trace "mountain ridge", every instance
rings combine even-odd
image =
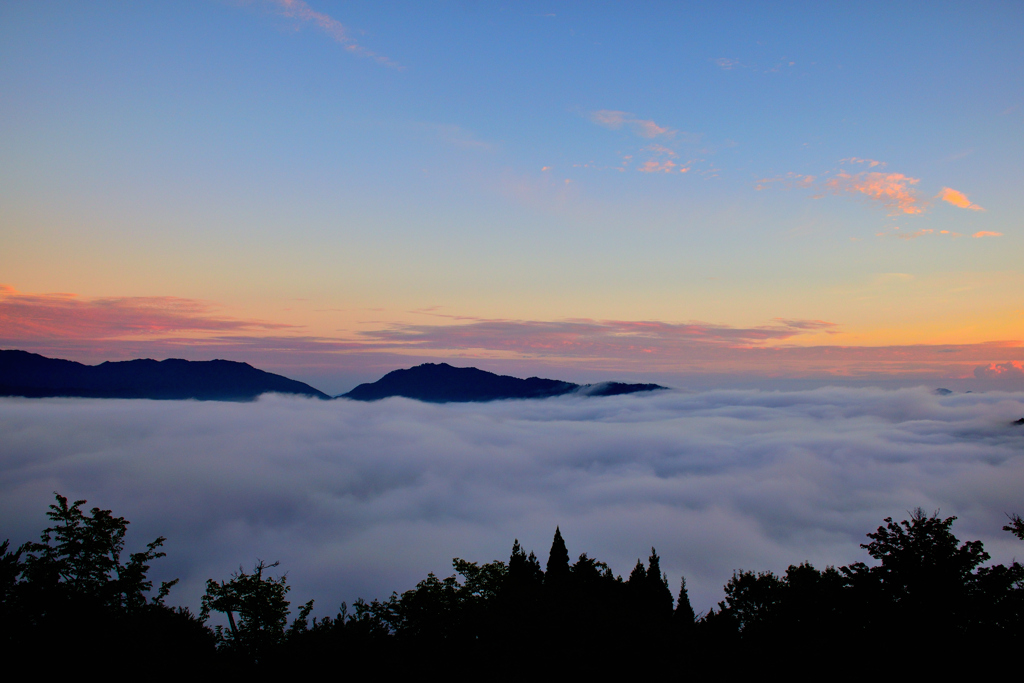
[[[184,359],[111,361],[92,366],[68,360],[51,358],[20,350],[0,350],[0,396],[17,396],[35,398],[56,397],[109,398],[138,398],[162,400],[186,400],[252,401],[264,393],[294,394],[326,399],[331,397],[304,383],[255,368],[247,363],[217,359],[209,361],[188,361]]]
[[[413,368],[394,370],[375,382],[362,384],[350,391],[335,397],[363,401],[372,401],[398,396],[432,403],[461,402],[485,402],[494,400],[547,398],[572,393],[580,393],[587,396],[609,396],[667,389],[657,384],[630,384],[615,382],[582,385],[570,382],[534,377],[523,379],[489,372],[473,367],[455,367],[445,363],[425,363]]]

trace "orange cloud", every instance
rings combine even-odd
[[[653,120],[645,120],[636,118],[633,114],[627,112],[614,110],[600,110],[592,113],[590,117],[593,122],[611,129],[619,129],[625,126],[638,136],[650,139],[661,136],[670,138],[677,134],[675,130],[657,125]]]
[[[841,170],[836,176],[827,181],[825,185],[836,193],[844,192],[862,195],[872,200],[881,202],[890,208],[892,214],[921,214],[923,210],[911,187],[920,180],[896,173],[889,174],[878,172],[863,172],[852,175]]]
[[[975,238],[988,237],[994,237],[1001,236],[1004,234],[1000,232],[986,231],[980,231],[971,235]]]
[[[267,0],[273,5],[277,7],[278,14],[288,18],[311,23],[315,25],[337,42],[344,46],[346,50],[363,57],[371,59],[385,66],[402,69],[403,67],[385,56],[373,52],[361,46],[349,36],[347,28],[340,22],[326,14],[314,11],[309,5],[302,0]]]
[[[984,211],[984,209],[976,204],[972,204],[966,195],[952,188],[944,187],[938,196],[936,197],[957,207],[978,211]]]

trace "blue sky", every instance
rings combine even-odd
[[[230,356],[276,368],[297,367],[311,340],[331,347],[302,377],[331,376],[342,384],[370,372],[365,359],[384,352],[530,371],[568,363],[592,373],[636,371],[650,359],[627,350],[599,358],[552,354],[550,340],[520,337],[514,346],[469,339],[430,349],[366,346],[367,333],[483,321],[551,325],[575,320],[663,323],[673,336],[692,322],[731,329],[774,328],[783,320],[829,322],[792,335],[734,345],[737,353],[767,346],[861,348],[958,345],[963,362],[937,364],[909,349],[916,366],[858,365],[837,350],[834,364],[804,361],[781,374],[968,377],[993,362],[1024,382],[1022,241],[1023,7],[1018,3],[402,3],[196,0],[191,2],[0,3],[0,280],[0,311],[10,330],[0,344],[93,361],[140,355]],[[114,324],[103,333],[49,323],[54,306],[88,311],[189,310],[196,321],[142,332]],[[209,318],[252,321],[264,342],[209,337]],[[716,361],[715,373],[771,374],[753,360]],[[670,353],[649,366],[666,374],[698,371]],[[632,331],[642,348],[663,342]]]

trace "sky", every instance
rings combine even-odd
[[[167,556],[151,563],[154,583],[180,578],[167,603],[198,608],[207,578],[222,581],[262,559],[287,574],[294,606],[315,598],[314,616],[334,615],[342,601],[381,598],[411,589],[430,572],[449,577],[454,556],[475,562],[507,561],[515,539],[545,562],[558,525],[574,561],[584,551],[624,577],[655,548],[674,594],[685,576],[693,607],[702,614],[717,604],[734,570],[785,572],[789,565],[808,561],[818,568],[872,561],[860,544],[888,518],[907,520],[914,509],[957,519],[951,529],[961,542],[981,540],[993,563],[1008,564],[1024,555],[1023,543],[1002,529],[1009,513],[1024,513],[1024,428],[1010,424],[1024,415],[1024,392],[938,394],[925,388],[897,389],[828,387],[801,391],[730,390],[657,392],[602,398],[567,396],[543,400],[441,405],[396,398],[375,402],[331,401],[268,395],[253,403],[129,400],[0,398],[0,537],[15,546],[39,538],[54,491],[128,519],[125,553],[141,551],[151,540],[164,535]]]
[[[440,360],[523,376],[538,374],[576,381],[649,379],[684,388],[823,385],[946,386],[961,390],[1024,390],[1024,48],[1024,5],[1018,2],[704,3],[439,2],[402,3],[284,0],[4,2],[0,9],[0,346],[92,363],[141,357],[239,360],[339,393],[398,367]]]

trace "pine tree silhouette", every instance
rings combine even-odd
[[[673,600],[666,576],[662,572],[660,566],[660,558],[652,546],[645,580],[647,597],[653,617],[660,619],[669,617],[673,610]]]
[[[638,558],[637,563],[631,572],[629,577],[626,583],[633,589],[639,591],[646,585],[647,577],[647,572],[641,560]]]
[[[545,576],[545,583],[549,585],[561,585],[565,583],[569,576],[570,572],[569,555],[564,541],[558,527],[556,527],[552,545],[549,554]]]
[[[679,593],[674,613],[674,620],[679,631],[687,632],[693,627],[696,617],[688,596],[686,585],[685,577],[682,576]]]

